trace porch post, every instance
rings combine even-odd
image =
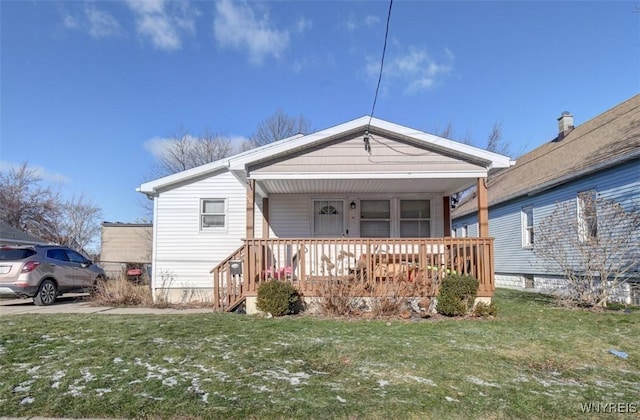
[[[443,237],[451,237],[451,204],[449,196],[443,196]]]
[[[246,213],[246,239],[254,239],[255,235],[254,228],[254,218],[255,196],[255,180],[250,178],[247,182]]]
[[[477,199],[478,219],[478,223],[479,227],[478,236],[484,238],[489,237],[488,214],[488,207],[487,184],[487,178],[477,178]]]
[[[262,238],[264,239],[268,239],[269,237],[269,199],[265,197],[262,201],[263,202],[262,211],[263,215],[262,226]]]

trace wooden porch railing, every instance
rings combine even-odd
[[[358,238],[338,238],[322,239],[245,239],[245,244],[212,270],[214,277],[214,303],[218,309],[228,309],[248,296],[255,296],[259,283],[273,278],[291,282],[304,296],[317,296],[318,286],[330,280],[359,280],[367,282],[384,281],[433,281],[437,286],[438,280],[451,273],[470,274],[479,280],[478,297],[491,297],[495,288],[493,260],[493,238],[432,238],[424,239],[386,238],[382,239]],[[231,263],[242,261],[242,275],[232,275]]]

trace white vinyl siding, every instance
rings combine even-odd
[[[238,179],[228,172],[222,172],[208,178],[195,181],[162,193],[156,198],[154,224],[155,234],[153,267],[155,287],[212,287],[211,269],[242,244],[242,240],[246,235],[246,187]],[[211,197],[226,197],[226,229],[201,229],[201,214],[202,198]],[[262,231],[256,225],[256,234]]]
[[[521,217],[522,244],[523,248],[529,248],[533,247],[534,241],[534,231],[533,210],[533,206],[527,206],[522,208]]]

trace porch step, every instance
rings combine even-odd
[[[228,312],[232,312],[236,310],[240,305],[246,301],[246,296],[243,295],[234,302],[228,307],[226,311]]]

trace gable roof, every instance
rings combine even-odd
[[[575,128],[561,139],[556,138],[518,158],[515,166],[499,171],[488,179],[488,198],[489,206],[501,203],[526,194],[534,194],[617,164],[640,157],[640,95],[637,95],[618,105]],[[453,211],[453,217],[460,217],[476,210],[474,200],[465,200]]]
[[[248,165],[262,162],[302,151],[308,148],[319,146],[350,134],[369,132],[399,138],[412,143],[478,163],[489,170],[509,167],[512,163],[509,157],[504,156],[417,130],[368,116],[364,116],[354,120],[306,135],[297,135],[226,158],[142,184],[137,191],[150,195],[157,193],[161,189],[169,188],[176,184],[209,175],[221,170],[229,170],[241,172],[245,172]]]
[[[26,245],[47,244],[48,242],[40,238],[22,231],[19,229],[13,227],[4,221],[0,220],[0,244],[22,244]]]

